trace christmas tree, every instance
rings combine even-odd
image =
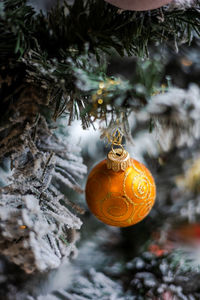
[[[81,300],[92,299],[141,300],[200,299],[200,239],[200,83],[200,0],[147,1],[131,0],[82,0],[50,1],[1,0],[0,8],[0,155],[0,300]],[[135,221],[133,212],[131,222],[118,224],[116,220],[123,209],[117,193],[112,226],[106,224],[104,208],[112,198],[111,185],[118,189],[119,185],[112,181],[101,203],[102,191],[110,180],[106,169],[88,187],[91,201],[87,199],[90,209],[86,203],[85,187],[89,173],[94,175],[93,167],[103,160],[111,148],[115,155],[122,156],[125,147],[131,157],[139,161],[133,179],[147,205],[147,211],[138,214],[139,218]],[[154,194],[149,192],[151,203],[146,201],[145,194],[149,183],[153,189],[154,180],[156,187],[156,200],[154,205]],[[123,187],[125,203],[131,210],[132,194]],[[95,210],[93,202],[102,207],[97,212],[97,218],[90,212]],[[128,160],[125,170],[138,163]],[[99,211],[104,213],[103,222],[99,221]],[[113,173],[118,180],[123,171]],[[115,145],[120,146],[121,152],[117,152]],[[139,209],[146,209],[141,202]],[[109,172],[113,172],[111,163]]]

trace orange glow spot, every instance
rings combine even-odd
[[[181,60],[181,64],[187,67],[189,67],[194,63],[192,61],[186,58],[182,58]]]
[[[154,244],[149,246],[149,251],[159,257],[165,254],[167,251],[159,247],[158,245]]]
[[[24,225],[22,225],[21,224],[20,229],[26,229],[28,227]]]

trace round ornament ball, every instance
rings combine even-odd
[[[170,3],[173,0],[104,0],[107,2],[115,6],[125,10],[143,11],[156,9]]]
[[[117,149],[114,151],[110,151],[107,160],[103,160],[93,168],[88,177],[86,188],[86,200],[89,208],[94,215],[100,220],[106,224],[118,227],[127,227],[135,224],[143,220],[148,215],[154,204],[156,195],[156,186],[152,175],[148,169],[141,163],[129,156],[128,152],[124,150],[121,153],[121,149]]]

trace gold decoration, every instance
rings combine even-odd
[[[86,188],[86,200],[91,211],[98,219],[111,226],[124,227],[133,225],[143,220],[148,215],[154,204],[156,195],[156,188],[154,180],[149,170],[141,163],[131,158],[130,157],[127,151],[125,151],[121,143],[122,141],[122,136],[119,130],[116,130],[113,134],[111,139],[112,145],[111,151],[109,152],[107,160],[104,160],[94,167],[88,177]],[[113,148],[117,146],[117,149]]]
[[[97,91],[97,95],[101,95],[102,93],[102,89],[100,89]]]
[[[105,83],[104,82],[100,82],[99,85],[100,90],[101,89],[105,88]]]
[[[103,104],[103,99],[98,99],[98,104],[101,104],[99,105]]]
[[[97,91],[92,95],[93,109],[92,115],[93,114],[94,116],[97,112],[96,111],[98,107],[98,105],[101,105],[107,102],[105,100],[108,94],[108,92],[113,90],[113,86],[119,85],[121,83],[120,80],[110,79],[111,78],[106,78],[105,81],[103,81],[99,82]]]

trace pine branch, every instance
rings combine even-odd
[[[7,113],[7,121],[4,120],[4,125],[1,129],[0,156],[2,160],[6,157],[11,157],[11,171],[10,178],[7,178],[7,182],[0,190],[0,217],[1,221],[0,230],[1,239],[0,246],[0,252],[22,268],[28,273],[38,270],[43,272],[59,266],[64,258],[70,256],[76,252],[75,244],[76,236],[73,232],[80,229],[82,223],[79,218],[68,209],[69,207],[76,211],[76,205],[71,204],[60,191],[60,184],[82,193],[82,191],[75,178],[81,178],[86,171],[81,159],[77,157],[76,152],[81,151],[75,147],[71,149],[68,142],[62,141],[50,130],[46,120],[41,114],[41,104],[44,106],[45,101],[40,99],[45,97],[45,93],[40,92],[31,85],[19,95],[16,103],[10,109]],[[74,155],[67,154],[72,151]]]
[[[110,52],[113,48],[121,55],[127,53],[130,55],[140,55],[145,56],[148,52],[148,45],[152,42],[165,42],[177,40],[175,42],[190,41],[196,29],[198,33],[199,23],[199,1],[192,7],[185,10],[178,10],[176,9],[172,11],[165,9],[142,13],[128,12],[118,13],[117,9],[101,0],[94,1],[94,0],[83,1],[75,0],[73,5],[58,5],[51,10],[47,16],[40,14],[34,16],[33,10],[28,6],[24,5],[25,1],[14,1],[6,0],[3,2],[5,6],[1,14],[3,17],[1,26],[4,30],[4,34],[12,44],[15,49],[15,53],[19,53],[23,54],[29,48],[36,49],[34,39],[40,47],[43,53],[47,53],[49,58],[55,57],[60,58],[70,53],[70,49],[84,50],[84,45],[88,43],[90,52],[100,56],[102,52]],[[2,45],[9,41],[4,39]],[[16,21],[10,23],[12,19]]]
[[[0,26],[2,30],[3,37],[0,46],[1,64],[6,75],[2,74],[1,83],[3,90],[4,103],[11,101],[14,94],[25,85],[30,82],[47,90],[49,107],[54,110],[54,120],[66,112],[69,116],[69,123],[76,118],[81,119],[84,128],[88,127],[97,118],[107,120],[110,114],[118,116],[122,109],[126,115],[131,110],[141,108],[146,105],[151,94],[158,85],[162,77],[161,62],[139,62],[137,75],[129,82],[120,78],[111,78],[107,76],[107,60],[105,53],[112,53],[114,48],[122,56],[127,52],[129,56],[134,54],[144,56],[148,51],[148,45],[155,41],[164,44],[171,41],[182,42],[187,40],[191,42],[195,30],[198,31],[199,25],[199,3],[185,10],[171,10],[163,7],[161,20],[161,10],[145,13],[124,12],[120,15],[115,8],[99,0],[75,1],[73,5],[56,5],[47,15],[34,13],[33,9],[22,1],[14,1],[6,0],[1,8]],[[103,99],[99,93],[99,86],[102,82],[106,86],[103,90]],[[5,85],[9,83],[9,89],[6,89]],[[3,109],[7,110],[7,105],[3,105]],[[9,78],[14,82],[10,83]]]

